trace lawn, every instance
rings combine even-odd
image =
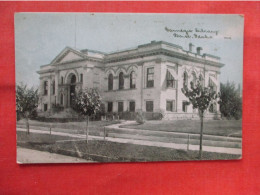
[[[83,158],[89,160],[101,162],[120,162],[143,161],[169,161],[192,160],[198,160],[198,151],[189,151],[158,147],[138,145],[126,143],[119,143],[100,140],[90,140],[88,144],[86,144],[86,141],[78,139],[74,140],[67,137],[56,136],[52,135],[36,134],[32,134],[28,135],[24,132],[17,132],[18,136],[17,144],[22,147],[51,152]],[[239,159],[240,155],[223,154],[207,152],[203,152],[203,160],[231,159]]]
[[[164,120],[160,121],[147,121],[143,124],[139,125],[137,124],[127,125],[123,125],[119,127],[126,128],[136,129],[149,130],[163,131],[172,132],[177,132],[192,133],[196,134],[200,133],[200,121],[198,120],[173,120],[171,121]],[[242,121],[240,120],[207,120],[205,121],[204,122],[204,134],[211,135],[242,137]]]
[[[68,122],[64,123],[58,122],[42,122],[35,120],[30,120],[29,123],[31,129],[44,130],[49,131],[50,126],[53,130],[67,133],[84,134],[85,132],[86,122]],[[119,123],[119,121],[89,121],[89,130],[91,135],[95,135],[95,134],[99,135],[99,132],[103,131],[104,126]],[[17,123],[17,127],[24,128],[26,128],[25,124],[25,120],[19,120]]]
[[[23,132],[17,131],[17,145],[18,145],[22,143],[39,144],[53,144],[60,141],[69,140],[80,140],[80,138],[76,138],[63,136],[56,135],[44,134],[30,133],[29,135],[25,132]]]

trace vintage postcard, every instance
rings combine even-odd
[[[242,159],[242,87],[243,59],[243,37],[244,19],[243,15],[199,14],[154,14],[84,13],[16,13],[15,18],[15,49],[16,83],[17,143],[17,162],[21,163],[122,162],[159,161],[210,160]]]

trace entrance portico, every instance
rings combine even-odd
[[[72,73],[69,73],[65,80],[66,81],[65,84],[61,84],[60,87],[60,105],[64,107],[64,108],[68,108],[71,107],[72,103],[73,97],[74,96],[76,92],[80,90],[82,86],[82,84],[79,80],[79,79],[76,74]]]

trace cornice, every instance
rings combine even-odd
[[[162,53],[161,54],[172,57],[174,57],[184,60],[192,62],[202,63],[203,64],[210,65],[218,67],[220,67],[220,68],[224,66],[224,64],[222,63],[212,61],[204,59],[200,59],[192,56],[190,56],[180,53],[172,51],[167,51],[169,50],[162,49]]]
[[[144,51],[140,52],[141,51],[136,50],[136,53],[132,54],[128,54],[115,56],[110,58],[108,53],[103,59],[92,57],[85,56],[85,58],[63,62],[50,64],[41,66],[41,68],[48,66],[50,66],[51,67],[44,69],[46,70],[41,70],[37,71],[38,74],[49,73],[53,72],[54,71],[58,68],[58,70],[63,70],[70,69],[70,67],[68,68],[62,68],[61,65],[82,62],[97,62],[104,66],[103,67],[97,66],[94,67],[102,69],[117,66],[122,66],[127,65],[136,64],[139,66],[144,63],[150,61],[155,61],[155,63],[159,63],[164,62],[164,60],[159,58],[146,60],[144,59],[145,57],[156,56],[160,55],[163,56],[168,56],[168,57],[180,59],[186,61],[192,62],[199,63],[203,65],[207,65],[214,66],[220,68],[224,66],[224,64],[222,63],[207,59],[203,58],[204,55],[211,56],[213,56],[208,54],[200,55],[200,58],[196,57],[196,53],[194,57],[189,55],[183,49],[182,52],[184,53],[178,52],[180,51],[175,51],[164,48],[159,48],[148,51]],[[134,62],[128,63],[123,61],[132,60],[134,59],[140,59],[136,62]],[[118,62],[124,62],[124,63],[116,65],[109,66],[109,64],[113,63],[117,63]],[[83,67],[81,66],[77,66],[76,68]],[[220,59],[214,56],[216,59]],[[66,55],[66,51],[65,54],[63,55]],[[172,60],[167,60],[170,61]]]
[[[49,68],[51,69],[41,70],[37,71],[38,74],[51,73],[52,73],[56,70],[53,68]]]
[[[163,55],[178,58],[183,60],[195,62],[199,63],[206,64],[219,67],[223,67],[224,65],[224,64],[217,62],[212,61],[205,59],[201,59],[181,53],[173,51],[168,50],[163,48],[160,48],[155,50],[146,52],[140,52],[136,54],[126,55],[122,56],[114,57],[111,59],[105,59],[104,63],[112,63],[129,60],[134,59],[148,57],[148,56]]]

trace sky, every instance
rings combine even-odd
[[[139,45],[149,43],[154,40],[157,41],[164,41],[182,46],[185,51],[189,49],[189,43],[191,43],[196,47],[203,47],[202,53],[206,53],[218,56],[225,65],[221,70],[220,80],[224,83],[228,81],[242,85],[243,63],[243,25],[244,19],[242,15],[198,14],[126,14],[104,13],[15,13],[15,53],[16,75],[16,82],[22,82],[28,85],[37,87],[39,84],[39,75],[35,72],[40,70],[40,66],[48,64],[67,46],[79,49],[90,49],[108,53],[119,50],[135,47]],[[185,30],[192,30],[188,33],[189,37],[177,37],[174,33],[182,36],[186,36]],[[202,37],[208,36],[213,38],[196,38],[196,34]],[[195,32],[196,29],[201,30],[205,32]],[[167,31],[165,28],[172,30],[172,32]]]

